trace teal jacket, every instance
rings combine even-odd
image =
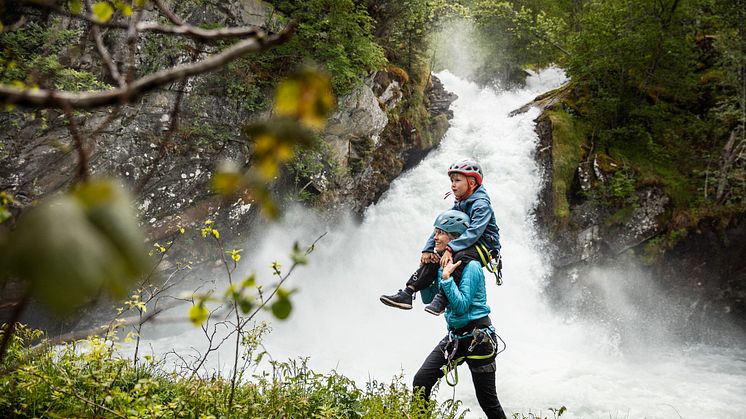
[[[424,303],[429,304],[438,292],[438,286],[443,289],[448,299],[448,303],[445,313],[445,317],[450,330],[464,327],[471,321],[487,316],[490,312],[490,308],[487,304],[485,280],[481,265],[478,261],[472,260],[464,267],[459,287],[451,278],[441,281],[442,267],[438,272],[438,279],[429,287],[421,290],[421,296]]]

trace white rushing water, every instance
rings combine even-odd
[[[310,356],[309,366],[317,372],[339,371],[363,384],[370,379],[387,382],[400,373],[409,384],[422,361],[445,333],[445,319],[427,314],[418,298],[412,311],[395,310],[380,303],[378,296],[401,288],[418,263],[421,248],[431,230],[435,216],[452,205],[452,198],[442,199],[450,184],[445,169],[456,159],[473,156],[482,163],[485,174],[484,184],[491,197],[501,233],[505,263],[503,286],[497,287],[489,275],[488,298],[496,330],[507,343],[507,350],[498,356],[497,390],[506,413],[542,413],[552,417],[549,407],[567,406],[567,418],[746,418],[746,344],[738,347],[684,346],[661,338],[630,351],[620,345],[619,334],[600,323],[567,319],[550,311],[543,296],[546,261],[541,253],[529,215],[536,202],[540,183],[539,169],[532,158],[537,139],[534,130],[538,109],[510,118],[508,113],[564,81],[563,72],[552,68],[530,78],[525,90],[498,93],[480,88],[447,72],[438,74],[448,90],[457,94],[451,126],[440,146],[419,165],[398,178],[378,203],[367,210],[362,225],[351,221],[325,227],[314,214],[299,210],[287,214],[284,222],[271,226],[259,242],[245,245],[245,258],[252,261],[245,269],[269,277],[268,264],[287,253],[296,239],[306,246],[322,232],[328,232],[310,257],[310,264],[294,273],[289,285],[300,291],[293,295],[294,311],[288,322],[272,321],[273,332],[265,339],[266,348],[275,360]],[[471,410],[467,417],[481,417],[466,365],[462,367],[455,395]],[[200,338],[194,330],[152,342],[154,347],[185,348]],[[441,382],[439,400],[453,396],[450,387]],[[226,348],[224,360],[230,359],[230,348]],[[222,368],[230,369],[228,360]]]

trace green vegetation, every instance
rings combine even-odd
[[[63,90],[78,91],[104,89],[110,87],[105,83],[101,81],[92,73],[63,65],[61,61],[70,62],[75,56],[80,54],[79,47],[75,44],[83,34],[82,29],[58,29],[62,26],[60,18],[49,18],[49,22],[44,25],[32,21],[15,31],[0,32],[0,83],[4,84],[48,87]]]
[[[263,56],[261,65],[266,70],[274,71],[275,77],[297,70],[298,65],[317,64],[331,75],[334,89],[337,94],[345,94],[361,82],[370,72],[383,68],[386,63],[383,51],[373,39],[372,34],[373,21],[362,6],[351,0],[313,0],[300,2],[288,0],[275,0],[270,1],[282,15],[297,22],[296,34],[290,41],[274,49]]]
[[[578,197],[572,186],[577,165],[581,161],[595,161],[605,178],[592,181],[593,190],[583,196],[621,215],[623,207],[636,205],[635,193],[646,186],[657,185],[672,199],[671,213],[722,214],[746,211],[746,71],[746,27],[746,5],[743,1],[709,0],[624,0],[548,1],[518,0],[498,2],[473,0],[462,3],[469,7],[477,26],[476,36],[480,45],[498,45],[490,65],[504,76],[517,68],[540,66],[553,62],[565,68],[572,81],[561,101],[547,112],[554,126],[554,212],[560,224],[567,218],[570,202]]]
[[[244,344],[244,351],[252,365],[242,372],[247,374],[231,396],[231,380],[218,374],[203,378],[196,377],[189,371],[179,373],[168,370],[162,360],[146,356],[144,364],[136,364],[119,353],[115,337],[102,338],[94,337],[59,347],[50,347],[39,341],[43,336],[42,332],[20,327],[9,347],[8,355],[0,365],[4,372],[0,380],[0,416],[22,418],[41,417],[197,417],[201,418],[220,417],[243,418],[251,417],[324,418],[460,418],[460,402],[424,403],[415,398],[399,376],[390,383],[369,382],[363,390],[351,380],[337,373],[319,374],[309,369],[305,360],[282,362],[269,361],[262,369],[255,369],[265,354],[254,355],[254,351],[258,346],[257,340]],[[232,396],[233,404],[227,403]]]
[[[724,2],[714,1],[671,1],[659,2],[588,2],[579,20],[581,29],[570,37],[572,56],[567,62],[568,71],[584,100],[581,115],[592,127],[597,149],[619,163],[626,163],[638,176],[638,185],[654,183],[661,185],[677,207],[724,204],[726,193],[733,204],[743,207],[743,195],[732,188],[718,196],[705,190],[705,177],[739,176],[729,166],[729,173],[714,173],[714,168],[722,164],[718,161],[730,136],[735,134],[743,145],[744,132],[743,88],[739,92],[735,80],[744,76],[728,58],[735,54],[744,57],[745,45],[727,41],[743,31],[743,26],[725,13],[744,14],[742,7],[739,12]],[[731,80],[719,78],[713,74],[729,74]]]

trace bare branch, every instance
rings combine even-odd
[[[178,17],[178,16],[165,6],[162,0],[154,0],[156,7],[174,24],[178,26],[185,26],[185,22]]]
[[[89,176],[88,169],[89,155],[86,149],[83,137],[81,135],[74,114],[72,107],[67,103],[61,101],[60,105],[68,121],[67,127],[74,142],[74,145],[78,155],[78,171],[75,179],[85,182],[88,180]]]
[[[126,78],[125,79],[127,84],[131,83],[135,78],[136,70],[136,57],[139,32],[137,25],[142,16],[142,8],[136,6],[136,2],[133,1],[134,10],[130,19],[128,28],[126,41],[128,48],[128,54]]]
[[[262,33],[257,33],[254,37],[241,41],[224,51],[198,62],[182,65],[145,76],[129,84],[127,88],[119,88],[103,91],[76,92],[60,91],[45,89],[22,89],[6,86],[0,86],[0,102],[26,106],[32,106],[52,108],[61,108],[61,104],[65,103],[75,109],[89,109],[135,101],[141,95],[158,87],[187,77],[202,74],[220,68],[229,62],[249,53],[259,52],[286,41],[292,33],[292,27],[288,27],[277,35],[267,36]]]
[[[113,61],[105,45],[104,45],[99,26],[95,25],[92,27],[92,31],[99,54],[106,65],[113,80],[114,80],[118,83],[119,87],[125,87],[125,82],[124,78],[120,74],[116,65]]]
[[[233,27],[227,28],[205,29],[186,24],[182,24],[177,26],[165,26],[156,22],[146,21],[137,23],[136,28],[138,32],[151,32],[169,35],[185,36],[190,38],[204,40],[215,40],[235,38],[250,36],[254,36],[260,31],[255,27]],[[51,2],[37,1],[32,1],[28,0],[23,3],[29,4],[33,7],[40,7],[51,11],[57,14],[79,19],[101,27],[106,27],[118,29],[129,30],[130,24],[126,22],[118,21],[114,21],[102,22],[94,16],[83,14],[74,14],[67,10]],[[162,10],[162,11],[170,20],[172,18]]]

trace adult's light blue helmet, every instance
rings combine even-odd
[[[445,231],[446,233],[463,234],[469,226],[470,219],[466,213],[456,210],[448,210],[438,215],[434,223],[435,228]]]

